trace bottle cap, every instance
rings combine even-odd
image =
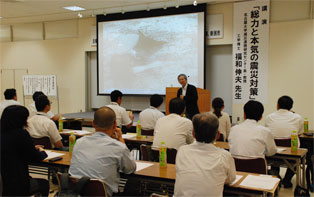
[[[69,133],[72,135],[74,135],[74,132]]]
[[[140,120],[138,120],[137,123],[140,123]]]
[[[307,116],[306,118],[305,116],[304,120],[308,120]]]
[[[166,143],[163,141],[160,143],[163,145]]]
[[[296,133],[295,129],[293,132],[294,133]]]

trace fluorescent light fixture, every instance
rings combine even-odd
[[[81,11],[86,9],[81,7],[75,6],[69,6],[67,7],[62,7],[65,9],[72,11]]]
[[[3,16],[0,16],[0,20],[2,17]]]

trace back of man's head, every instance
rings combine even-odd
[[[291,110],[293,106],[293,99],[291,97],[287,96],[283,96],[279,98],[277,104],[278,104],[278,108],[281,109]]]
[[[4,93],[4,96],[6,100],[10,100],[14,98],[16,95],[16,91],[13,87],[12,89],[6,89]]]
[[[150,105],[156,108],[160,106],[162,104],[163,100],[162,96],[158,95],[159,94],[155,94],[151,96],[150,99]]]
[[[194,134],[197,142],[210,143],[214,141],[216,137],[218,131],[219,123],[218,118],[214,115],[207,113],[201,113],[203,114],[198,114],[194,115],[192,121],[193,122]]]
[[[41,91],[37,91],[35,92],[34,92],[32,97],[35,102],[39,96],[42,95],[46,95]]]
[[[183,99],[177,97],[172,99],[171,98],[169,105],[169,111],[170,113],[174,113],[180,115],[184,112],[185,107],[185,103]]]
[[[38,96],[38,97],[35,102],[35,106],[38,112],[44,111],[45,107],[48,105],[50,105],[50,102],[47,96],[45,95],[42,95]]]
[[[253,119],[257,121],[259,121],[261,118],[264,111],[264,108],[262,104],[258,101],[250,100],[244,106],[244,112],[247,120],[248,119]]]
[[[115,124],[116,118],[115,112],[110,108],[108,107],[100,107],[94,114],[94,124],[96,128],[100,128],[106,130],[110,130],[113,126]]]
[[[118,98],[122,98],[123,95],[121,91],[117,90],[113,90],[115,91],[112,91],[110,95],[111,101],[112,102],[117,102]]]

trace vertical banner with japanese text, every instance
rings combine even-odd
[[[257,100],[263,103],[267,103],[268,93],[268,60],[269,38],[269,10],[270,12],[269,0],[258,0],[254,1],[249,1],[234,4],[233,29],[233,102],[237,104],[241,104],[245,103],[249,100]]]
[[[57,96],[57,86],[56,75],[24,75],[23,78],[24,95],[26,96],[29,95],[34,95],[32,94],[36,91],[42,91],[45,95],[50,96]]]

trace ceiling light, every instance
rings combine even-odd
[[[91,16],[91,17],[95,17],[94,11],[93,9]]]
[[[196,6],[197,6],[197,2],[198,1],[194,0],[193,5]]]
[[[178,8],[179,8],[179,0],[177,0],[177,3],[175,7]]]
[[[84,17],[83,16],[79,11],[78,16],[80,18]]]
[[[2,16],[0,16],[0,19],[2,19]]]
[[[123,7],[121,10],[122,15],[123,14],[125,14],[125,11]]]
[[[107,15],[106,10],[103,11],[103,12],[104,17],[105,16]]]
[[[148,4],[147,7],[147,11],[150,11],[150,8]]]
[[[167,6],[165,2],[163,9],[166,10],[167,8]]]
[[[81,7],[75,6],[69,6],[67,7],[62,7],[65,9],[72,11],[81,11],[86,9]]]

